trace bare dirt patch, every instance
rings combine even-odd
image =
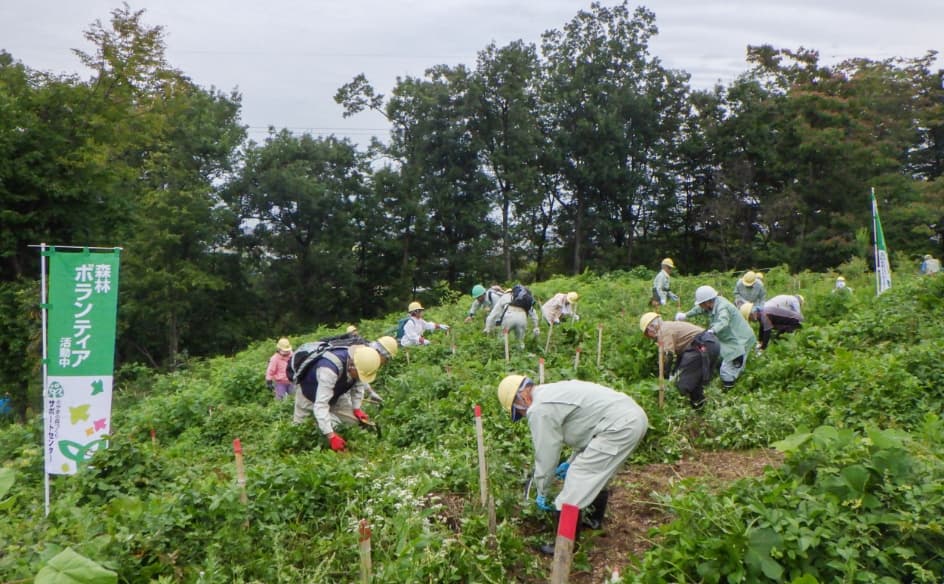
[[[695,478],[703,481],[707,489],[719,490],[737,479],[762,475],[765,467],[779,465],[782,461],[781,453],[768,449],[745,451],[727,451],[697,452],[672,464],[630,465],[611,482],[609,503],[603,531],[589,533],[582,551],[587,555],[590,570],[582,571],[573,570],[569,581],[575,584],[601,584],[616,570],[622,573],[628,569],[631,557],[641,555],[655,544],[648,536],[650,528],[672,521],[672,516],[656,503],[652,493],[665,494],[670,492],[674,483],[686,478]]]

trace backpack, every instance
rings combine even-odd
[[[530,311],[534,303],[534,299],[528,288],[521,284],[517,284],[512,287],[511,293],[512,297],[509,303],[512,306],[519,307],[526,311]]]
[[[322,337],[316,341],[305,343],[298,347],[293,354],[287,366],[287,376],[292,383],[299,384],[309,367],[329,350],[337,348],[345,348],[355,345],[369,345],[368,341],[356,333],[344,333],[337,335]]]
[[[406,324],[410,319],[411,317],[407,316],[402,318],[398,320],[395,334],[395,338],[400,341],[404,335],[405,331],[404,329]]]
[[[369,341],[362,337],[356,333],[352,332],[350,333],[344,333],[336,335],[324,337],[318,339],[319,342],[328,342],[333,348],[344,347],[348,347],[352,345],[369,345]]]

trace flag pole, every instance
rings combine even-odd
[[[46,243],[41,243],[40,248],[41,270],[41,300],[42,344],[42,377],[43,389],[42,393],[44,402],[43,407],[44,437],[49,435],[47,405],[47,362],[48,354],[47,331],[47,305],[46,250]],[[46,466],[47,458],[47,447],[44,446],[44,510],[47,517],[50,511],[50,481]]]
[[[876,296],[880,294],[880,280],[881,276],[880,271],[880,261],[878,248],[877,215],[877,202],[875,198],[875,188],[871,186],[872,219],[873,225],[873,253],[875,264],[875,290]]]

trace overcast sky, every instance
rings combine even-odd
[[[588,9],[591,2],[564,0],[129,0],[131,10],[145,9],[144,23],[165,27],[168,60],[200,86],[239,91],[243,97],[242,122],[249,127],[249,136],[261,143],[269,126],[320,135],[337,134],[365,144],[372,134],[386,139],[386,124],[382,116],[366,113],[344,120],[332,97],[338,88],[362,71],[377,90],[388,95],[398,76],[420,76],[431,64],[474,64],[477,52],[493,41],[500,46],[517,39],[538,44],[543,31],[562,28],[580,9]],[[705,89],[717,82],[727,83],[747,68],[744,57],[747,45],[770,44],[778,48],[818,49],[825,64],[848,58],[921,57],[928,50],[944,50],[944,0],[651,0],[639,3],[654,11],[659,32],[649,50],[668,67],[689,72],[692,86]],[[122,5],[117,0],[0,0],[0,47],[31,68],[89,76],[69,49],[92,50],[81,34],[97,19],[107,24],[112,10]]]

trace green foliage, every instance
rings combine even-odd
[[[782,468],[768,470],[760,481],[741,481],[720,493],[705,492],[692,483],[683,483],[664,502],[678,518],[675,522],[654,530],[661,546],[642,560],[630,582],[696,581],[711,582],[798,582],[805,577],[807,581],[936,582],[944,563],[937,551],[944,539],[935,518],[942,512],[941,481],[944,469],[939,437],[944,425],[932,415],[914,435],[872,428],[859,432],[827,426],[792,435],[773,445],[788,455]]]
[[[533,534],[543,519],[521,501],[522,481],[532,463],[527,425],[512,423],[495,398],[496,383],[512,370],[538,377],[537,358],[544,357],[547,381],[577,377],[610,385],[633,396],[649,414],[650,430],[629,464],[673,461],[698,449],[778,447],[787,452],[787,463],[758,480],[743,480],[716,494],[689,480],[663,501],[679,519],[652,534],[661,543],[638,561],[640,573],[625,575],[631,581],[742,581],[931,580],[941,540],[932,518],[940,514],[941,453],[944,425],[938,420],[944,379],[938,360],[944,351],[944,280],[897,277],[893,288],[876,299],[867,279],[848,276],[856,291],[845,300],[846,313],[834,315],[833,275],[791,274],[781,266],[766,273],[772,294],[784,288],[805,294],[807,327],[774,340],[765,353],[753,356],[734,390],[723,394],[715,381],[707,387],[708,403],[697,415],[669,384],[665,408],[658,407],[656,346],[638,333],[638,315],[648,309],[650,279],[626,273],[559,278],[530,286],[539,299],[566,289],[580,292],[579,321],[556,326],[545,354],[546,328],[521,351],[513,345],[508,364],[500,337],[482,335],[480,322],[462,326],[468,295],[443,289],[437,294],[453,303],[428,306],[429,319],[456,325],[447,333],[433,332],[431,346],[405,349],[383,369],[374,385],[385,404],[365,406],[383,433],[342,427],[350,452],[332,453],[313,423],[292,425],[292,402],[275,402],[261,380],[274,341],[263,341],[234,356],[190,361],[186,369],[158,376],[136,367],[120,371],[110,443],[80,475],[54,480],[51,519],[42,521],[42,423],[0,429],[3,477],[16,476],[0,503],[9,520],[0,525],[0,538],[10,552],[0,558],[0,577],[10,580],[35,575],[55,554],[68,547],[133,581],[347,581],[357,561],[356,522],[363,517],[372,523],[375,581],[497,582],[541,580],[544,569],[526,548],[541,539]],[[479,506],[477,459],[471,414],[475,405],[482,406],[491,490],[498,520],[495,546],[489,543],[487,522]],[[708,273],[697,278],[673,277],[673,286],[687,292],[706,282],[725,290],[735,277]],[[241,504],[231,443],[238,436],[244,447],[248,505]],[[357,323],[369,339],[390,329],[398,312],[384,320]],[[338,330],[320,330],[292,341],[296,344]],[[595,363],[599,324],[603,324],[600,366]],[[575,370],[576,348],[583,352]]]
[[[67,548],[52,558],[49,562],[36,576],[34,583],[39,584],[117,584],[119,575],[102,567],[96,563]]]

